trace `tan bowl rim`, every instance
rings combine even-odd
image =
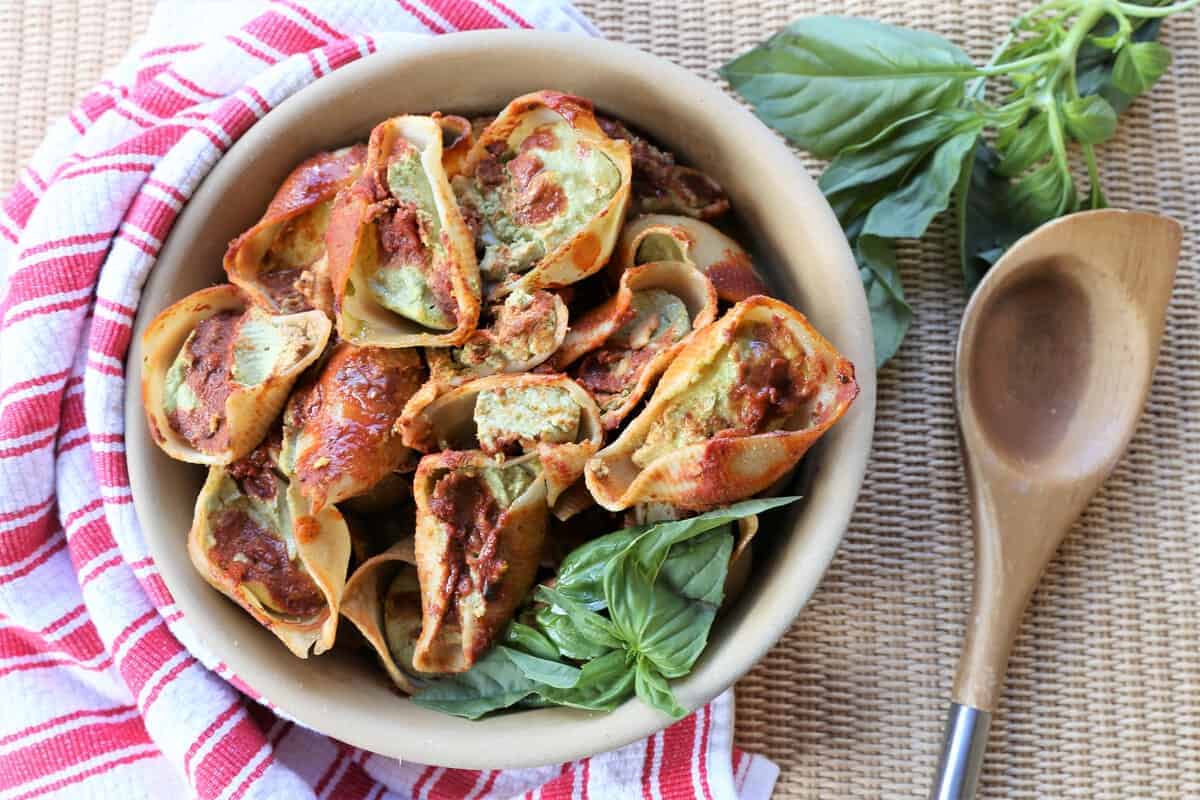
[[[717,140],[735,136],[744,148],[746,170],[760,174],[773,203],[803,213],[808,251],[788,258],[803,258],[823,265],[821,292],[837,305],[837,315],[819,327],[855,365],[861,392],[853,407],[814,450],[816,476],[801,510],[806,526],[794,522],[762,591],[738,599],[720,647],[709,647],[691,675],[672,684],[680,703],[690,710],[705,704],[745,674],[787,630],[815,590],[844,535],[860,489],[871,448],[875,409],[875,365],[867,305],[856,267],[837,220],[805,168],[781,140],[717,86],[665,60],[623,44],[572,34],[531,31],[482,31],[413,39],[399,51],[384,50],[345,66],[300,91],[263,117],[219,160],[177,219],[142,294],[144,300],[171,296],[170,278],[186,266],[188,247],[204,229],[205,216],[218,207],[223,188],[308,112],[356,97],[354,92],[383,74],[398,75],[436,60],[448,65],[463,57],[512,57],[582,65],[622,79],[668,87],[720,124]],[[161,469],[140,405],[141,335],[151,317],[164,306],[142,302],[138,311],[128,365],[125,416],[128,460],[134,505],[150,552],[198,644],[285,715],[303,725],[369,751],[422,763],[473,769],[531,767],[584,757],[630,743],[665,727],[672,720],[634,699],[607,716],[564,709],[533,710],[471,722],[425,710],[397,696],[389,713],[349,694],[343,705],[306,688],[304,673],[283,674],[265,660],[277,661],[263,646],[272,646],[292,658],[265,630],[242,631],[248,641],[222,627],[220,617],[227,616],[215,603],[231,604],[205,585],[198,591],[183,544],[186,530],[155,536],[155,526],[176,510],[164,509],[153,491]],[[777,218],[767,229],[786,239],[789,223]],[[555,86],[553,73],[539,73],[537,80]],[[713,744],[728,750],[728,741]],[[298,670],[309,665],[296,659]],[[326,682],[330,692],[342,690]]]

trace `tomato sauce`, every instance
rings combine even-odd
[[[215,542],[209,551],[209,557],[229,579],[238,584],[257,583],[264,587],[270,598],[274,610],[291,617],[308,618],[320,612],[326,605],[324,597],[312,579],[302,567],[289,558],[286,543],[266,530],[243,511],[227,510],[217,514],[213,520],[212,536]]]
[[[479,477],[463,471],[451,471],[436,483],[430,501],[430,512],[450,530],[450,544],[447,555],[447,582],[444,588],[450,608],[458,598],[477,590],[485,599],[491,597],[508,564],[498,556],[499,535],[505,515]]]
[[[168,415],[169,424],[195,448],[209,452],[221,451],[228,444],[230,435],[225,416],[225,403],[233,388],[231,371],[239,311],[223,311],[201,321],[186,346],[192,363],[186,374],[185,382],[197,399],[197,405],[189,410],[177,409]]]

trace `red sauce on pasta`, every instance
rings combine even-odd
[[[314,616],[325,607],[325,598],[306,571],[288,557],[286,542],[266,530],[243,511],[228,510],[218,513],[213,521],[212,532],[214,543],[209,552],[210,559],[228,578],[238,584],[259,583],[270,596],[272,609],[288,616],[306,618]]]
[[[521,142],[520,149],[523,153],[531,149],[537,148],[545,150],[549,150],[553,149],[557,146],[558,142],[557,138],[553,130],[552,126],[545,125],[537,128]]]
[[[534,180],[531,186],[522,193],[513,211],[513,219],[521,225],[536,225],[545,222],[563,212],[567,204],[566,196],[562,188],[543,176],[541,180]]]
[[[272,447],[278,447],[278,439],[269,439],[261,444],[247,456],[229,465],[227,469],[230,476],[237,482],[244,493],[264,500],[274,499],[277,492],[277,481],[273,472]]]
[[[273,199],[264,219],[290,213],[302,208],[311,206],[328,199],[349,179],[353,177],[365,162],[367,150],[366,145],[358,144],[341,153],[322,152],[303,162],[290,174]]]
[[[745,432],[752,433],[761,431],[769,422],[788,418],[800,410],[811,395],[812,389],[806,380],[803,370],[803,358],[795,362],[786,356],[781,340],[790,334],[777,318],[770,325],[761,323],[752,326],[737,368],[737,381],[731,397]]]
[[[297,284],[305,272],[303,268],[278,268],[259,273],[259,282],[270,299],[281,309],[285,311],[304,311],[309,307],[307,300]]]
[[[392,351],[384,348],[339,346],[329,360],[319,381],[300,390],[302,394],[293,403],[289,425],[304,427],[305,440],[314,444],[299,452],[294,475],[306,486],[327,488],[347,475],[356,483],[369,485],[379,480],[395,467],[389,445],[396,437],[393,426],[405,403],[415,390],[420,379],[416,357],[409,360],[404,351]]]
[[[451,541],[447,556],[448,576],[444,589],[451,607],[457,598],[477,590],[487,599],[507,568],[507,563],[498,556],[499,533],[505,514],[479,477],[463,471],[450,471],[435,484],[430,501],[430,512],[448,527]]]
[[[726,250],[722,259],[712,264],[704,271],[712,283],[720,299],[729,302],[738,302],[756,294],[769,294],[768,289],[754,270],[749,257],[743,253]]]
[[[223,311],[201,321],[195,328],[195,333],[186,346],[186,354],[193,360],[184,380],[197,399],[197,405],[189,410],[177,409],[169,414],[168,420],[172,428],[198,449],[213,453],[222,449],[228,444],[230,434],[225,416],[225,402],[233,389],[231,371],[239,311]]]

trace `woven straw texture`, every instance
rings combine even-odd
[[[904,250],[904,278],[917,319],[901,354],[881,374],[875,452],[857,514],[819,593],[787,636],[738,686],[738,744],[776,759],[782,769],[777,798],[923,797],[932,771],[969,595],[971,544],[952,404],[953,348],[964,299],[948,228],[936,224],[925,240]],[[994,725],[981,795],[991,798],[1200,798],[1200,490],[1200,281],[1196,239],[1188,234],[1152,397],[1131,449],[1068,538],[1032,604],[1015,650],[1005,699]],[[1002,0],[797,3],[599,0],[577,3],[610,38],[624,40],[716,80],[715,68],[793,18],[812,13],[853,13],[936,30],[984,59],[1010,19],[1029,4]],[[7,186],[46,128],[125,50],[149,17],[149,0],[11,0],[0,7],[0,184]],[[1104,186],[1113,205],[1160,211],[1178,218],[1189,232],[1200,227],[1200,162],[1187,151],[1200,136],[1200,29],[1194,16],[1169,20],[1165,40],[1177,57],[1168,77],[1126,115],[1116,140],[1105,146]]]

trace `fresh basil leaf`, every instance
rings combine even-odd
[[[727,526],[707,532],[696,538],[675,546],[663,564],[654,586],[656,591],[649,615],[650,619],[637,644],[637,649],[668,677],[681,677],[689,673],[706,646],[709,632],[724,595],[724,585],[735,539]]]
[[[831,158],[848,146],[869,140],[878,132],[901,119],[926,110],[956,107],[963,98],[965,81],[978,73],[963,51],[939,36],[858,18],[816,16],[797,20],[762,44],[725,65],[719,72],[752,105],[762,120],[801,147],[822,158]]]
[[[1038,113],[1028,118],[1025,122],[1006,143],[998,142],[997,145],[1003,154],[995,168],[995,172],[1002,176],[1012,177],[1021,175],[1034,165],[1043,160],[1051,153],[1052,145],[1049,132],[1049,119],[1045,113]]]
[[[412,697],[413,702],[421,706],[468,719],[477,719],[491,712],[512,706],[534,693],[538,686],[508,657],[507,648],[495,647],[465,672],[435,681]]]
[[[627,556],[616,558],[605,577],[605,591],[613,622],[631,650],[648,659],[668,677],[681,677],[689,672],[706,645],[708,633],[718,609],[734,539],[726,525],[702,533],[672,547],[669,557],[659,560],[654,548],[641,542]],[[675,558],[668,575],[665,564]],[[688,543],[696,543],[695,547],[687,548]]]
[[[890,240],[872,236],[862,236],[851,239],[852,250],[860,270],[860,278],[864,286],[871,320],[876,363],[880,367],[893,357],[898,350],[912,321],[912,311],[905,299],[894,246]]]
[[[1110,138],[1115,132],[1117,124],[1116,112],[1108,102],[1100,96],[1093,95],[1074,99],[1063,104],[1062,110],[1068,132],[1078,141],[1087,144],[1098,144]]]
[[[1166,71],[1171,63],[1172,57],[1170,50],[1159,42],[1138,42],[1127,45],[1119,52],[1113,67],[1112,78],[1114,86],[1127,94],[1136,96],[1150,88]]]
[[[643,659],[639,659],[636,670],[636,692],[639,698],[648,705],[665,713],[677,719],[684,717],[687,712],[678,703],[666,679],[651,665]]]
[[[1128,94],[1116,87],[1113,80],[1113,68],[1117,54],[1086,42],[1079,50],[1076,65],[1076,81],[1079,92],[1083,95],[1098,95],[1106,99],[1118,114],[1122,113],[1134,99],[1135,94]],[[1135,28],[1131,39],[1133,43],[1156,41],[1161,29],[1162,18],[1135,22]],[[1110,34],[1117,29],[1111,18],[1106,17],[1093,32],[1103,31]]]
[[[821,175],[818,184],[844,226],[866,213],[872,205],[902,183],[905,176],[918,163],[954,128],[949,114],[929,110],[903,119],[890,126],[869,141],[846,148],[833,159]]]
[[[609,604],[608,610],[620,639],[627,643],[630,650],[636,653],[640,648],[642,635],[655,613],[655,594],[654,579],[649,568],[639,564],[629,550],[614,559],[604,576],[604,591]]]
[[[693,539],[681,542],[671,548],[658,573],[658,580],[679,595],[719,607],[723,599],[725,579],[734,541],[731,524],[707,532]]]
[[[581,673],[578,667],[531,655],[515,649],[498,646],[496,649],[502,649],[507,657],[520,669],[529,680],[552,687],[566,689],[575,686],[579,679]]]
[[[868,213],[873,206],[898,190],[929,164],[929,155],[936,153],[940,145],[958,133],[980,132],[984,122],[976,112],[962,109],[948,111],[930,111],[907,118],[891,126],[869,142],[848,148],[835,158],[821,176],[819,184],[844,227]]]
[[[594,612],[555,589],[545,585],[539,585],[536,590],[535,597],[542,602],[556,606],[563,610],[570,621],[577,629],[582,636],[597,645],[612,648],[621,648],[623,644],[612,621]]]
[[[543,659],[555,660],[560,657],[560,652],[551,639],[541,632],[529,625],[514,621],[506,629],[503,641],[507,644],[515,648]]]
[[[569,689],[539,688],[539,696],[554,704],[595,711],[612,711],[634,694],[635,686],[635,674],[629,663],[627,653],[623,650],[610,652],[583,665],[577,685]]]
[[[596,658],[609,652],[613,649],[606,645],[597,643],[586,637],[574,623],[565,610],[552,605],[546,605],[536,611],[536,621],[541,629],[564,657],[581,661],[585,661]]]
[[[877,203],[867,215],[860,238],[872,236],[886,238],[917,238],[923,235],[932,219],[948,207],[952,192],[958,181],[965,154],[973,150],[983,126],[982,119],[976,119],[962,130],[939,144],[930,158],[907,179],[903,186]]]
[[[1031,230],[1030,226],[1018,222],[1008,204],[1010,192],[1010,181],[995,171],[999,158],[986,142],[979,140],[974,151],[966,155],[957,193],[957,211],[960,257],[966,291],[970,294],[986,272],[1012,244]]]
[[[1008,202],[1015,219],[1020,223],[1032,228],[1074,210],[1076,202],[1074,180],[1054,161],[1049,161],[1013,184]]]
[[[782,496],[769,498],[760,498],[743,501],[687,519],[660,523],[653,526],[638,538],[635,544],[639,561],[646,566],[652,575],[656,575],[670,548],[678,543],[746,517],[756,515],[798,501],[800,496]]]
[[[637,611],[644,616],[634,648],[667,677],[678,678],[688,675],[706,646],[709,633],[718,610],[717,606],[699,600],[688,600],[662,588],[656,588],[645,597],[649,601]]]
[[[593,539],[570,552],[560,564],[554,587],[565,595],[594,611],[603,610],[605,604],[601,582],[602,574],[615,554],[627,547],[636,537],[648,530],[648,525],[622,530]]]
[[[912,311],[905,300],[892,238],[921,237],[934,217],[946,209],[963,168],[965,154],[973,149],[985,122],[974,112],[961,111],[954,113],[940,112],[895,125],[896,137],[890,141],[877,140],[873,147],[854,148],[845,157],[839,156],[822,177],[822,188],[831,193],[831,201],[847,229],[863,283],[871,315],[877,365],[881,366],[896,353],[912,320]],[[876,183],[865,187],[854,174],[860,170]],[[846,225],[847,217],[869,208],[864,216]]]
[[[1006,109],[999,109],[990,115],[989,124],[995,128],[995,142],[997,148],[1004,149],[1008,147],[1012,140],[1020,131],[1030,116],[1030,109],[1023,107],[1015,107]]]

